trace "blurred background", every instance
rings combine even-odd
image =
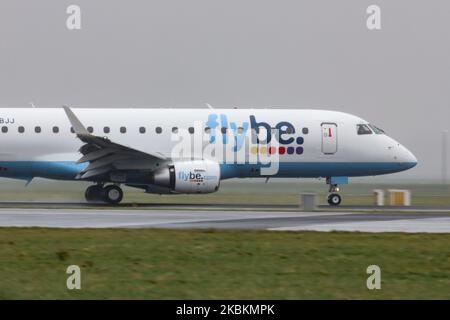
[[[6,0],[0,2],[0,107],[14,107],[29,106],[32,101],[37,107],[57,107],[64,104],[81,107],[200,107],[208,103],[216,107],[254,107],[330,109],[353,113],[375,124],[413,151],[419,160],[418,167],[403,173],[382,177],[382,181],[443,183],[443,142],[443,131],[450,128],[450,2],[442,0],[423,1],[397,0],[290,1],[240,0],[219,1],[201,0],[179,1],[163,0],[141,1],[82,0],[62,1],[42,1]],[[381,30],[369,31],[366,25],[367,6],[377,4],[381,10]],[[81,30],[67,30],[67,7],[73,3],[81,8]]]

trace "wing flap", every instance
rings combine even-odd
[[[112,154],[96,161],[90,162],[90,164],[82,171],[85,172],[95,169],[105,166],[109,165],[113,165],[116,161],[121,160],[127,159],[129,157],[125,155]]]
[[[78,163],[82,163],[97,160],[108,155],[115,152],[113,148],[105,148],[103,149],[97,149],[94,151],[88,152],[81,158],[76,162]]]
[[[91,170],[88,171],[80,175],[80,179],[86,179],[101,175],[108,173],[112,168],[109,166],[105,166],[107,167],[98,168]]]

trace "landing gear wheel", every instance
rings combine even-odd
[[[90,202],[95,201],[100,201],[102,197],[101,197],[103,189],[102,186],[98,185],[92,185],[88,187],[85,192],[85,197],[86,201]]]
[[[329,204],[333,206],[336,206],[340,204],[342,199],[340,195],[335,193],[331,193],[333,194],[328,195],[328,199],[327,199]]]
[[[123,197],[123,193],[122,189],[118,186],[114,185],[110,185],[106,187],[105,187],[103,191],[103,200],[108,203],[112,204],[116,204],[120,203]]]

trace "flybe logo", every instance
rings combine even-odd
[[[204,177],[201,173],[180,171],[178,175],[179,179],[183,181],[199,182],[203,182],[204,178]]]
[[[303,150],[304,137],[296,135],[296,129],[293,124],[287,121],[281,121],[277,123],[272,127],[269,123],[262,121],[258,121],[254,115],[249,115],[249,121],[243,121],[240,125],[235,122],[229,122],[226,114],[209,114],[206,125],[210,130],[210,138],[209,142],[212,144],[216,143],[217,139],[222,139],[222,144],[229,144],[230,135],[234,141],[233,151],[237,151],[241,149],[250,129],[252,144],[258,145],[251,148],[251,153],[288,154],[303,154]],[[263,147],[268,144],[275,138],[280,146],[276,147]],[[231,135],[225,133],[231,131]]]
[[[202,173],[189,171],[180,171],[178,174],[178,179],[182,181],[197,182],[202,182],[210,180],[214,180],[217,179],[217,176],[206,175]]]

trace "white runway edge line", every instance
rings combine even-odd
[[[375,232],[373,233],[386,232],[396,232],[419,233],[450,233],[450,217],[448,218],[409,219],[382,221],[377,221],[369,222],[365,221],[361,222],[339,223],[305,225],[288,227],[273,228],[269,228],[269,230],[278,231],[321,231],[325,232],[340,231]]]

